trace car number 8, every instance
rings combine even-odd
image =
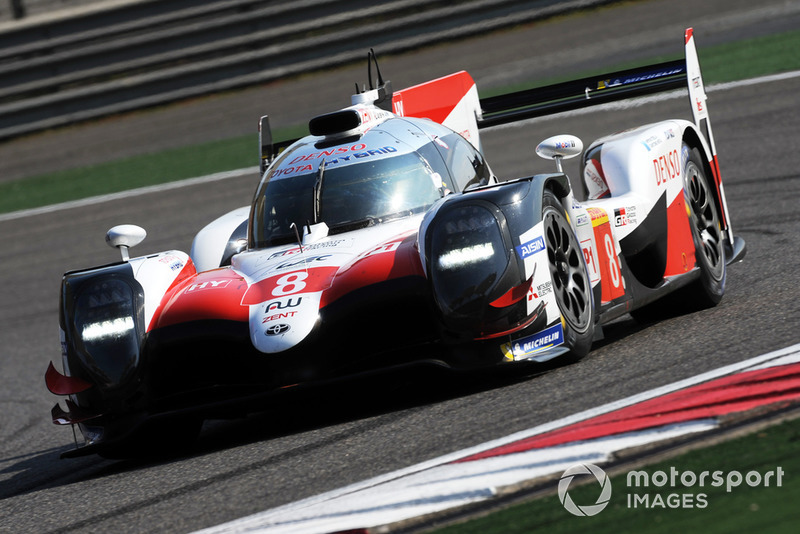
[[[307,272],[300,271],[298,272],[290,273],[281,277],[275,282],[276,286],[272,291],[272,295],[277,297],[292,294],[303,290],[306,286],[305,280],[308,276]]]
[[[604,244],[609,263],[609,271],[612,283],[615,288],[620,287],[620,272],[612,239],[610,234],[606,233],[604,237]]]

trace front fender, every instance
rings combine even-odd
[[[545,248],[541,234],[542,194],[547,187],[563,198],[570,194],[569,180],[562,174],[543,174],[452,195],[426,215],[421,226],[418,241],[423,266],[430,284],[435,306],[446,331],[460,337],[490,337],[519,328],[531,320],[532,310],[530,299],[525,298],[534,283],[533,255]],[[539,276],[548,275],[547,269],[541,269]]]
[[[165,294],[176,284],[195,273],[195,269],[187,254],[179,251],[170,251],[127,261],[84,270],[67,272],[62,278],[59,313],[64,371],[67,376],[74,377],[94,386],[79,395],[82,405],[104,404],[107,396],[128,396],[136,387],[141,351],[149,325]]]

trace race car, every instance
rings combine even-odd
[[[469,73],[461,72],[396,92],[381,77],[373,52],[369,56],[369,88],[354,95],[348,108],[310,119],[308,137],[273,146],[266,116],[260,121],[261,177],[252,204],[222,216],[197,233],[189,253],[173,250],[131,259],[128,252],[147,235],[139,226],[121,225],[110,229],[105,239],[123,254],[119,263],[65,273],[61,283],[60,322],[63,373],[50,364],[44,379],[51,393],[66,396],[66,410],[57,403],[51,414],[56,425],[78,425],[85,442],[61,456],[70,457],[93,453],[114,457],[133,454],[147,444],[158,449],[196,435],[204,419],[257,410],[259,397],[284,388],[425,363],[462,370],[585,356],[603,325],[625,314],[657,317],[666,296],[698,308],[716,305],[724,294],[727,265],[745,257],[745,243],[732,232],[691,28],[685,33],[685,59],[482,99]],[[495,125],[688,85],[694,120],[670,119],[607,136],[586,147],[573,135],[558,135],[540,142],[536,153],[554,161],[555,172],[502,181],[494,173],[481,152],[480,130]],[[577,198],[560,162],[582,154],[581,201]]]

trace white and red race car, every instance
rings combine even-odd
[[[145,238],[144,230],[127,224],[110,229],[106,240],[124,253],[119,263],[64,274],[60,312],[63,374],[51,364],[45,378],[51,392],[66,396],[66,411],[57,404],[52,413],[54,423],[78,425],[86,442],[63,456],[98,453],[114,457],[136,452],[144,440],[160,448],[179,433],[195,435],[202,421],[226,411],[256,411],[259,396],[294,384],[315,382],[422,362],[467,369],[587,355],[597,328],[626,313],[651,316],[660,310],[665,295],[683,294],[694,307],[714,306],[724,294],[727,264],[744,258],[745,243],[732,233],[691,30],[686,30],[685,59],[481,100],[469,74],[462,72],[394,93],[378,74],[377,87],[353,96],[351,107],[310,120],[310,134],[276,154],[265,118],[261,127],[262,177],[252,204],[223,216],[198,233],[190,254],[175,250],[129,259],[128,250]],[[666,120],[602,138],[584,148],[579,138],[562,134],[541,142],[536,152],[555,161],[556,172],[499,182],[481,153],[480,128],[688,85],[695,120]],[[584,199],[577,202],[560,160],[582,154]]]

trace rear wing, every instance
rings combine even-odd
[[[681,59],[593,76],[571,81],[480,99],[481,115],[478,121],[479,129],[526,119],[553,114],[675,89],[689,88],[695,125],[700,129],[702,120],[708,121],[705,93],[697,54],[694,43],[692,27],[685,30],[685,58]],[[712,138],[709,131],[709,142],[715,155]]]
[[[480,99],[482,115],[478,122],[479,129],[531,118],[588,107],[668,90],[686,87],[687,74],[686,63],[683,59],[609,73],[551,85]]]

